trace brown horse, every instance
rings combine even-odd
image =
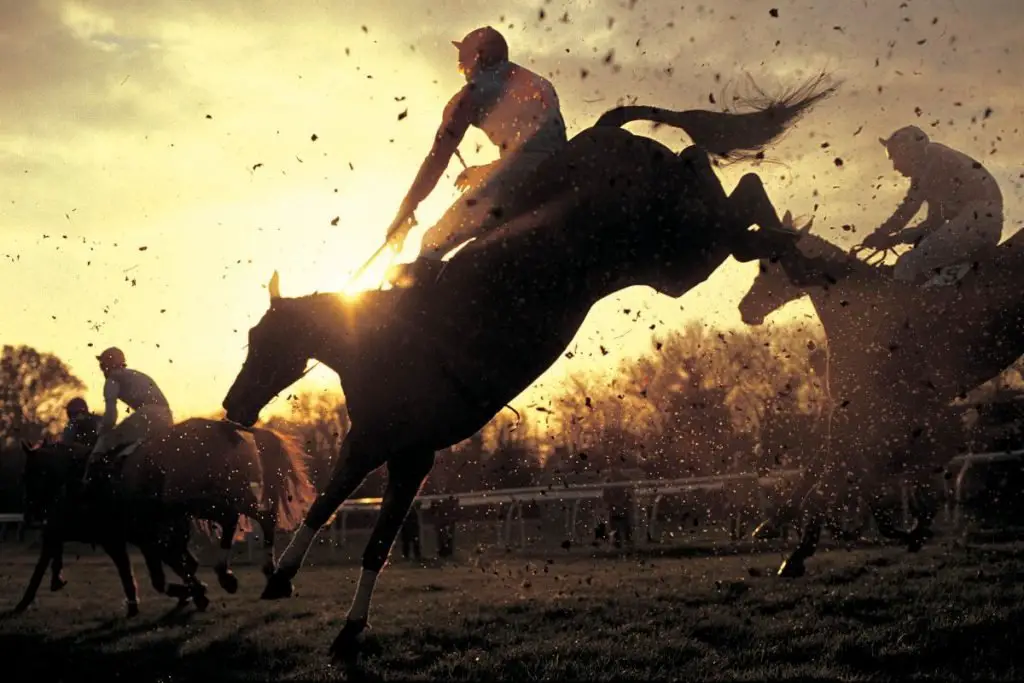
[[[494,232],[467,245],[450,260],[440,276],[408,289],[367,292],[352,300],[327,293],[292,299],[281,298],[276,273],[270,284],[270,309],[249,333],[248,356],[223,402],[229,420],[251,425],[271,398],[297,380],[312,357],[335,369],[343,379],[352,427],[344,442],[338,468],[282,556],[280,567],[267,583],[264,599],[285,597],[317,532],[370,472],[386,464],[389,477],[379,517],[365,551],[360,581],[349,617],[330,650],[336,658],[357,654],[360,635],[366,628],[372,589],[410,506],[434,462],[434,452],[471,436],[560,357],[597,301],[628,286],[644,285],[678,298],[705,280],[730,256],[748,260],[766,256],[794,236],[783,227],[757,175],[746,174],[730,197],[725,193],[703,149],[691,148],[678,155],[659,143],[612,126],[646,116],[687,129],[692,123],[712,148],[723,155],[738,149],[759,149],[781,134],[792,120],[832,90],[818,91],[818,78],[793,96],[748,114],[690,112],[691,116],[661,110],[619,110],[602,117],[603,124],[577,134],[563,151],[540,166],[532,189]]]
[[[14,609],[16,613],[25,611],[34,600],[47,568],[51,568],[50,591],[59,591],[67,585],[63,575],[63,545],[70,540],[100,545],[113,561],[120,577],[127,605],[127,616],[132,617],[139,613],[138,591],[127,550],[128,542],[137,545],[142,553],[155,591],[179,598],[181,604],[192,598],[199,609],[204,610],[208,603],[205,588],[195,575],[198,564],[188,549],[190,526],[188,516],[168,514],[150,501],[132,505],[92,506],[84,504],[81,488],[88,448],[61,444],[46,444],[36,447],[21,443],[26,455],[24,476],[25,520],[28,524],[42,523],[42,539],[39,558],[23,597]],[[168,584],[163,569],[164,562],[183,580],[185,584]]]
[[[773,311],[802,296],[808,295],[827,334],[829,354],[829,384],[834,406],[831,428],[832,455],[824,465],[831,473],[805,502],[806,521],[804,540],[779,571],[787,576],[804,573],[804,561],[814,553],[830,488],[842,487],[848,472],[863,486],[862,494],[878,512],[884,509],[877,486],[894,482],[896,474],[903,473],[915,484],[914,506],[917,525],[904,539],[914,551],[930,533],[929,526],[937,506],[927,480],[956,454],[960,445],[959,422],[949,403],[999,373],[1024,353],[1024,300],[1017,275],[1024,273],[1024,233],[1019,233],[1002,245],[992,259],[979,264],[955,286],[928,287],[903,283],[816,235],[808,234],[773,260],[763,260],[756,279],[738,307],[745,322],[757,326]],[[901,533],[880,523],[879,528],[901,538]]]
[[[298,526],[315,495],[307,470],[304,451],[296,439],[272,430],[260,428],[247,429],[224,421],[192,417],[177,424],[123,457],[119,481],[120,494],[131,500],[158,500],[165,508],[183,510],[194,518],[216,522],[221,528],[221,557],[215,568],[221,586],[230,593],[237,592],[238,582],[230,567],[231,552],[242,514],[261,528],[265,555],[263,570],[268,576],[274,571],[274,542],[277,529],[290,531]]]

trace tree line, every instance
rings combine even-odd
[[[629,471],[632,477],[675,478],[798,466],[821,453],[826,399],[827,356],[825,341],[819,329],[800,324],[764,329],[719,330],[695,324],[652,340],[650,350],[638,359],[620,363],[610,379],[591,374],[573,375],[560,393],[546,403],[517,411],[505,410],[471,438],[439,453],[424,492],[439,493],[608,480]],[[85,390],[85,385],[59,357],[24,346],[4,346],[0,358],[0,511],[20,509],[20,472],[25,459],[17,443],[58,435],[63,426],[65,401]],[[262,424],[300,437],[310,455],[312,472],[318,486],[325,484],[350,423],[343,397],[335,392],[305,392],[290,398],[287,414],[271,416]],[[378,496],[384,490],[384,470],[373,473],[356,496]]]

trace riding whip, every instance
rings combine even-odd
[[[399,233],[406,234],[414,227],[418,224],[414,214],[411,214],[400,228],[386,237],[385,241],[363,264],[359,269],[357,269],[349,279],[347,285],[358,279],[366,270],[391,244]],[[462,156],[460,151],[456,147],[454,154],[465,170],[470,168]]]

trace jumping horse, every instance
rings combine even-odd
[[[405,516],[433,464],[435,452],[474,434],[560,357],[597,301],[622,289],[640,284],[678,298],[706,280],[730,255],[744,262],[772,255],[795,236],[785,230],[758,176],[749,172],[727,196],[707,156],[752,158],[809,108],[833,92],[818,77],[781,99],[765,101],[748,113],[676,112],[648,107],[625,107],[608,111],[595,125],[572,138],[564,151],[541,164],[529,189],[509,202],[500,228],[471,242],[449,260],[439,276],[423,279],[413,287],[364,292],[353,298],[329,294],[282,298],[277,274],[270,280],[270,308],[248,334],[248,354],[223,403],[228,419],[247,426],[255,423],[263,406],[300,377],[311,358],[333,368],[342,379],[352,424],[335,471],[281,558],[262,595],[266,599],[285,598],[317,532],[371,471],[386,464],[388,479],[379,516],[365,550],[358,587],[345,624],[331,646],[331,656],[344,662],[357,655],[367,622],[372,591]],[[696,144],[678,154],[661,144],[618,127],[632,120],[650,120],[684,129]]]
[[[897,281],[883,268],[858,257],[859,248],[847,252],[815,234],[806,234],[776,255],[760,262],[757,276],[738,306],[745,323],[759,326],[770,313],[807,294],[828,338],[829,385],[832,396],[831,455],[819,482],[803,500],[804,528],[800,544],[778,570],[782,576],[801,576],[805,571],[804,563],[816,550],[826,509],[839,491],[854,482],[875,513],[881,533],[904,541],[913,552],[931,535],[930,524],[939,506],[930,480],[956,455],[960,444],[959,421],[949,403],[1001,372],[1024,353],[1024,298],[1018,285],[1024,269],[1024,234],[1018,233],[1001,245],[991,259],[972,264],[968,274],[952,285],[925,286]],[[884,498],[895,492],[894,484],[900,476],[912,484],[911,507],[916,520],[910,532],[902,532],[877,515],[883,514]]]

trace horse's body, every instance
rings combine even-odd
[[[773,263],[766,262],[739,307],[747,324],[760,324],[768,313],[807,293],[827,334],[829,354],[829,385],[832,398],[831,450],[838,455],[828,457],[832,485],[850,473],[869,486],[893,481],[900,472],[921,484],[955,455],[959,445],[959,423],[949,403],[1003,370],[1024,352],[1024,302],[1016,274],[1024,271],[1024,236],[1018,235],[1002,245],[993,259],[980,264],[955,286],[931,287],[902,283],[817,236],[808,235]],[[796,574],[803,573],[803,560],[813,554],[820,523],[821,496],[806,499],[812,509],[803,542],[782,570]],[[916,512],[918,523],[908,540],[912,549],[920,545],[933,513],[933,502],[922,497]],[[878,512],[881,504],[873,492],[861,491]]]
[[[166,514],[151,502],[133,505],[90,506],[83,501],[81,484],[89,448],[52,444],[34,448],[23,445],[26,455],[26,519],[43,523],[40,555],[25,593],[14,610],[21,613],[33,602],[47,568],[52,570],[51,591],[58,591],[66,585],[62,572],[64,543],[74,541],[100,545],[116,565],[125,595],[129,617],[138,614],[138,592],[127,550],[127,543],[135,544],[142,552],[154,589],[185,602],[190,596],[201,610],[206,607],[205,587],[194,577],[198,564],[188,549],[190,526],[187,516]],[[183,581],[185,585],[167,584],[163,568],[165,561]]]
[[[249,355],[223,403],[230,420],[252,425],[264,404],[301,376],[308,359],[317,358],[342,376],[352,427],[344,442],[340,464],[281,559],[281,566],[266,586],[265,599],[291,594],[291,583],[317,531],[371,471],[386,463],[389,476],[380,515],[364,554],[360,584],[348,620],[331,649],[337,657],[356,649],[356,637],[365,629],[372,587],[410,506],[433,464],[434,452],[471,436],[558,359],[579,329],[592,305],[606,296],[631,285],[645,285],[677,298],[701,283],[731,255],[747,260],[772,254],[782,226],[756,175],[745,175],[731,196],[726,196],[703,151],[690,149],[678,155],[657,142],[609,126],[584,130],[538,170],[531,196],[532,212],[521,212],[489,235],[469,244],[452,258],[439,278],[409,289],[365,293],[353,302],[329,294],[290,299],[280,298],[276,275],[270,284],[271,307],[249,334]],[[716,141],[734,124],[752,141],[764,146],[782,132],[796,110],[810,106],[821,94],[808,93],[784,116],[777,112],[752,139],[750,115],[719,115]]]
[[[237,589],[237,580],[231,571],[229,563],[233,541],[242,515],[256,522],[261,528],[265,553],[264,571],[268,574],[274,569],[274,541],[277,528],[290,531],[298,525],[315,494],[307,472],[302,448],[294,439],[274,431],[260,428],[244,430],[223,421],[192,417],[177,424],[123,458],[118,485],[120,495],[130,500],[157,501],[165,508],[183,511],[194,518],[216,522],[221,528],[222,557],[215,569],[222,587],[233,594]]]

